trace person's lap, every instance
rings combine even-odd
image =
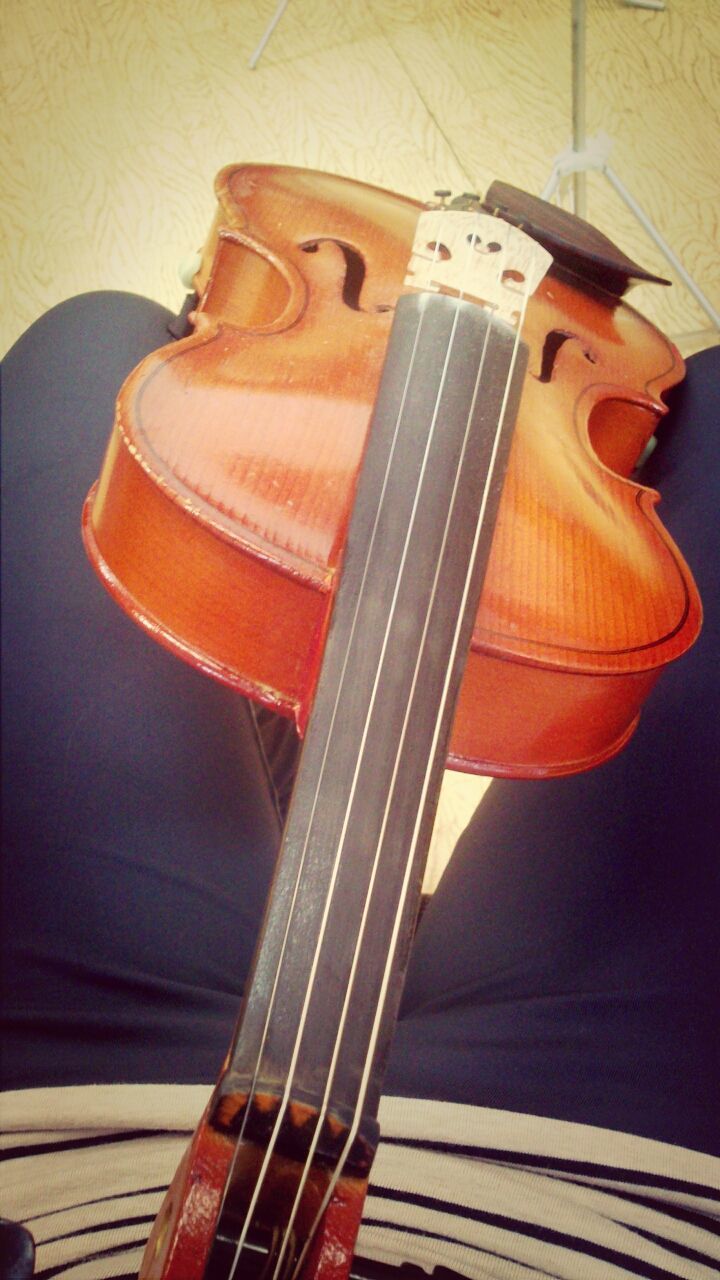
[[[43,317],[8,356],[4,369],[3,705],[6,908],[6,980],[12,994],[4,1054],[6,1075],[14,1086],[105,1081],[194,1081],[213,1077],[226,1051],[266,894],[279,835],[279,825],[260,763],[246,702],[173,658],[129,621],[100,585],[82,549],[79,521],[85,494],[97,475],[112,421],[114,398],[123,379],[144,354],[168,341],[166,310],[139,298],[107,293],[75,299]]]
[[[719,1153],[720,1127],[717,1111],[720,912],[718,769],[720,750],[717,661],[719,634],[716,424],[720,416],[720,347],[691,359],[687,380],[675,394],[673,418],[642,479],[663,494],[659,514],[687,556],[704,600],[705,626],[695,647],[662,675],[628,747],[610,763],[581,776],[550,781],[496,781],[457,847],[417,937],[398,1034],[403,1079],[412,1091],[439,1097],[448,1078],[462,1101],[586,1122]],[[399,1067],[388,1074],[390,1091],[402,1076]]]
[[[4,722],[8,1013],[6,1087],[111,1081],[210,1081],[219,1068],[236,1014],[280,833],[247,706],[241,698],[186,667],[142,634],[105,594],[85,559],[79,534],[81,501],[98,471],[119,383],[141,356],[166,341],[167,312],[153,304],[123,295],[90,295],[57,308],[31,329],[5,361]],[[418,931],[387,1079],[388,1091],[583,1121],[709,1150],[720,1149],[713,1113],[717,943],[717,870],[711,863],[718,717],[708,705],[716,640],[715,520],[708,481],[716,462],[705,446],[718,363],[710,353],[697,362],[678,414],[684,435],[652,463],[664,495],[661,516],[688,554],[709,611],[705,632],[695,650],[664,676],[627,751],[585,777],[548,782],[496,782],[457,850]]]

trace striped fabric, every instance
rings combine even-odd
[[[654,1279],[712,1280],[720,1274],[720,1159],[657,1142],[571,1123],[459,1105],[390,1097],[383,1100],[380,1118],[383,1138],[374,1164],[357,1254],[388,1264],[415,1263],[429,1272],[440,1266],[467,1277],[512,1280],[559,1277],[565,1280],[611,1280],[628,1276]],[[209,1093],[205,1086],[129,1086],[119,1085],[21,1091],[4,1095],[2,1106],[4,1167],[0,1184],[2,1215],[29,1226],[37,1245],[36,1276],[43,1280],[102,1280],[137,1275],[145,1241],[164,1192]]]

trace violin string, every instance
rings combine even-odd
[[[329,1108],[331,1092],[356,977],[384,840],[397,778],[402,751],[410,719],[410,707],[415,694],[430,621],[432,604],[436,596],[443,556],[449,535],[450,521],[456,498],[477,391],[486,354],[490,329],[489,325],[486,330],[476,379],[473,406],[467,419],[461,455],[457,468],[440,551],[437,561],[422,632],[419,640],[417,658],[400,738],[397,750],[381,827],[378,837],[343,1003],[328,1071],[324,1095],[319,1109],[314,1134],[307,1153],[272,1280],[279,1278],[292,1227],[299,1208],[314,1154],[322,1133],[322,1127]],[[406,566],[412,532],[420,506],[421,491],[437,422],[444,387],[446,383],[460,315],[459,305],[455,311],[423,460],[394,589],[361,742],[336,856],[339,864],[347,833],[354,796],[362,763],[373,710],[381,684],[384,662],[397,600]],[[325,906],[325,915],[330,913],[332,888]],[[398,416],[398,422],[402,421],[402,411]],[[465,293],[461,290],[459,302]],[[469,255],[474,250],[470,244]]]
[[[370,914],[371,903],[379,871],[381,856],[395,792],[402,752],[410,722],[410,709],[415,695],[430,621],[430,612],[436,595],[441,565],[449,530],[448,521],[436,567],[435,576],[429,596],[429,604],[421,636],[405,715],[390,781],[383,817],[380,829],[358,932],[343,1005],[339,1020],[322,1103],[319,1109],[316,1129],[307,1156],[306,1167],[299,1183],[288,1226],[291,1227],[299,1207],[312,1160],[330,1104],[332,1089],[346,1024],[350,1011],[353,992]],[[310,1240],[334,1189],[360,1122],[363,1098],[355,1112],[357,1123],[337,1163],[337,1176],[328,1189],[323,1208],[319,1213],[310,1235]],[[454,506],[459,479],[458,469],[450,503],[451,513]],[[489,334],[488,328],[484,339],[480,367],[484,364]],[[280,1257],[272,1280],[279,1278],[282,1259]],[[404,892],[399,907],[398,924],[403,909],[405,898]],[[366,1064],[371,1065],[374,1052],[374,1042]],[[413,845],[409,854],[408,871],[412,863]],[[378,1007],[381,1012],[385,1002],[383,995]],[[303,1263],[301,1258],[297,1265],[297,1271]]]
[[[512,383],[528,296],[527,285],[523,295],[520,319],[516,331],[513,349],[475,532],[472,551],[467,572],[442,694],[412,838],[405,866],[405,871],[378,1002],[360,1084],[353,1122],[309,1232],[306,1245],[294,1269],[292,1280],[297,1280],[314,1235],[329,1204],[358,1131],[368,1087],[398,940],[401,922],[409,888],[415,850],[419,837],[443,712],[449,692],[472,575],[472,568],[480,537],[497,458],[509,393]],[[409,726],[412,696],[409,700],[383,822],[383,832],[387,821],[403,742]],[[490,326],[487,331],[467,426],[472,418],[479,389]],[[414,673],[417,679],[421,653]],[[278,1270],[272,1280],[277,1280]],[[424,629],[421,646],[425,637]]]
[[[392,967],[392,960],[397,943],[398,932],[409,885],[409,879],[429,782],[431,766],[436,746],[436,740],[429,757],[428,771],[418,812],[418,818],[415,832],[406,866],[406,873],[395,922],[395,928],[384,978],[383,989],[376,1011],[376,1021],[366,1059],[364,1077],[356,1108],[356,1122],[347,1139],[344,1149],[337,1162],[335,1175],[327,1190],[308,1238],[310,1241],[330,1201],[335,1186],[340,1176],[344,1162],[350,1150],[358,1129],[371,1069]],[[527,298],[526,291],[522,309],[522,317],[516,335],[514,349],[502,407],[499,417],[498,428],[489,465],[488,476],[481,509],[476,528],[475,546],[473,550],[472,562],[482,527],[487,498],[494,472],[498,446],[507,403],[507,398],[512,381]],[[446,678],[446,686],[443,696],[443,706],[446,701],[450,676],[457,651],[458,635],[456,634],[453,650],[453,656],[448,667]],[[470,413],[472,417],[482,374],[482,364],[486,355],[484,350],[483,355],[478,371],[472,407]],[[388,816],[392,795],[391,787],[383,825],[383,833]],[[402,733],[401,748],[409,724],[408,714]],[[298,1262],[294,1275],[300,1271],[307,1248]],[[470,579],[468,575],[464,596],[466,600]],[[438,718],[436,738],[440,722]],[[384,834],[380,834],[380,844]],[[350,1002],[348,993],[346,1004]]]
[[[421,312],[416,332],[384,475],[349,633],[349,637],[318,775],[304,841],[274,980],[241,1129],[227,1179],[220,1209],[221,1216],[239,1154],[240,1145],[256,1088],[280,979],[280,974],[290,935],[293,916],[326,766],[329,756],[352,647],[378,529],[403,414],[411,381],[424,318]],[[297,1033],[286,1084],[275,1121],[238,1240],[228,1280],[233,1280],[251,1221],[277,1142],[279,1132],[289,1101],[316,969],[327,917],[327,911],[323,915],[322,929],[314,957],[310,980]],[[339,850],[333,866],[326,906],[330,903],[339,866]],[[433,253],[439,255],[440,243],[439,237]]]
[[[378,671],[369,709],[367,710],[366,726],[364,731],[354,780],[346,812],[339,848],[337,853],[331,882],[329,885],[321,933],[317,944],[315,958],[306,997],[302,1020],[296,1038],[295,1050],[287,1083],[285,1093],[276,1122],[275,1128],[267,1149],[265,1162],[257,1181],[253,1201],[249,1206],[241,1239],[239,1240],[229,1280],[233,1279],[248,1227],[277,1139],[279,1127],[291,1093],[293,1078],[308,1008],[317,970],[317,961],[325,931],[325,927],[336,880],[336,875],[340,855],[343,847],[359,769],[382,667],[387,639],[408,548],[409,530],[406,538],[406,543],[396,585],[396,588],[380,661],[378,664]],[[331,1087],[340,1046],[349,1007],[349,996],[356,972],[375,878],[379,856],[399,766],[399,759],[409,721],[407,714],[402,732],[400,746],[396,758],[391,785],[353,959],[351,977],[337,1034],[337,1037],[329,1070],[330,1072],[322,1110],[317,1122],[313,1144],[307,1156],[304,1172],[289,1221],[285,1229],[282,1250],[275,1269],[275,1277],[279,1276],[289,1239],[289,1236],[312,1161],[314,1151],[318,1140],[323,1120],[329,1105]],[[322,1208],[318,1214],[318,1222],[325,1210],[326,1204],[328,1204],[342,1169],[348,1151],[358,1129],[362,1107],[369,1079],[374,1049],[379,1031],[380,1020],[392,965],[388,962],[383,984],[383,995],[379,1003],[376,1016],[376,1023],[373,1031],[372,1045],[365,1063],[362,1097],[357,1104],[354,1131],[346,1144],[346,1147],[337,1165],[336,1173],[331,1185],[329,1186]],[[519,341],[519,330],[516,332],[516,344],[512,357],[511,370],[506,387],[492,458],[488,480],[481,510],[483,513],[486,504],[486,496],[489,488],[490,478],[494,469],[494,461],[505,409],[509,387],[512,379],[512,369],[514,367],[517,346]],[[414,851],[419,830],[419,818],[412,844],[412,849],[407,863],[406,875],[399,909],[395,920],[394,933],[393,934],[393,945],[391,949],[391,956],[396,948],[397,935],[408,887],[410,868],[412,864],[412,852]],[[446,355],[446,362],[439,388],[430,431],[430,440],[435,430],[439,404],[446,376],[448,360],[455,340],[456,329],[457,329],[457,317],[459,313],[459,306],[457,307]],[[403,400],[395,428],[395,435],[392,446],[393,453],[405,402],[407,387],[412,374],[422,322],[422,312],[417,328],[413,349],[406,379]],[[473,413],[485,359],[490,326],[487,328],[477,375],[470,416],[466,427],[466,436]],[[382,498],[379,504],[371,541],[367,554],[366,566],[363,574],[363,586],[367,572],[374,537],[377,529],[377,518],[381,507]],[[417,665],[413,682],[413,689],[416,682],[425,641],[427,621],[420,642]],[[322,763],[321,772],[318,779],[313,810],[317,802],[324,765],[328,753],[331,733],[328,734],[328,741]],[[331,723],[333,724],[342,686],[342,680],[346,670],[348,654],[347,653],[341,679],[341,684],[337,693],[336,702]],[[413,509],[413,516],[410,523],[410,530],[414,523],[420,486],[422,484],[422,472]],[[358,601],[353,619],[351,638],[357,621],[358,607],[362,597],[362,591],[358,593]],[[474,251],[474,238],[471,235],[469,238],[468,262],[472,260],[472,255]],[[419,812],[421,816],[428,784],[429,785],[429,770],[424,786],[422,803]],[[439,230],[433,253],[438,254],[441,241]],[[439,562],[431,596],[434,597],[439,576]],[[253,1086],[257,1080],[257,1073],[262,1055],[262,1045],[255,1073]],[[478,521],[476,533],[476,545],[478,536],[482,524],[482,513]],[[447,685],[449,680],[449,674],[446,679],[446,688],[443,695],[443,705],[447,697]],[[466,289],[461,289],[458,301],[462,301]],[[457,649],[457,634],[453,643],[453,655]],[[387,471],[381,494],[386,490]],[[302,861],[298,875],[298,882],[296,883],[296,893],[300,875],[302,870]],[[286,930],[286,936],[289,929],[289,921],[292,913],[291,911],[288,918],[288,930]],[[457,487],[458,476],[456,477],[454,493]],[[448,526],[446,524],[445,539],[447,538]],[[275,989],[270,1000],[274,1001]],[[429,448],[429,443],[426,449],[425,461],[427,460],[427,448]],[[311,1232],[310,1237],[314,1234],[315,1226]],[[286,939],[283,940],[283,952]],[[426,462],[423,463],[423,473]],[[469,584],[466,584],[466,594]],[[466,275],[469,268],[466,267]],[[303,849],[303,861],[305,852]],[[465,446],[463,445],[463,453]],[[348,645],[348,653],[350,648]],[[436,728],[436,736],[438,731]],[[248,1101],[248,1109],[249,1109],[249,1101]]]
[[[409,724],[409,715],[407,712],[399,746],[380,836],[378,842],[373,872],[366,896],[366,901],[360,928],[357,939],[350,981],[346,995],[345,1004],[336,1035],[335,1047],[329,1070],[329,1077],[323,1106],[317,1120],[316,1137],[306,1157],[306,1163],[301,1183],[298,1190],[290,1219],[286,1226],[282,1250],[276,1265],[274,1277],[279,1276],[291,1229],[300,1201],[304,1185],[308,1175],[314,1151],[324,1116],[327,1112],[332,1081],[345,1023],[349,1009],[350,994],[360,956],[365,926],[367,920],[370,900],[376,875],[380,851],[392,801],[392,797],[399,767],[400,754]],[[387,967],[381,998],[379,1002],[376,1017],[376,1023],[365,1065],[365,1083],[356,1107],[355,1122],[345,1148],[337,1164],[335,1176],[329,1186],[321,1208],[308,1238],[309,1243],[330,1199],[343,1167],[346,1155],[350,1148],[358,1129],[376,1042],[386,995],[390,972],[392,964]],[[446,355],[446,363],[437,397],[433,418],[431,436],[435,426],[442,390],[447,374],[447,364],[455,339],[459,309],[459,305],[456,309],[451,336]],[[394,934],[396,939],[407,891],[412,858],[417,838],[417,831],[412,844],[409,860],[406,866],[406,877],[395,922]],[[483,347],[483,354],[478,368],[472,406],[466,427],[466,439],[480,384],[489,333],[488,326]],[[421,638],[413,686],[416,684],[427,631],[427,622]],[[403,572],[409,537],[409,533],[406,538],[405,554],[398,575],[398,585]],[[428,774],[419,811],[421,815],[429,781]],[[434,598],[439,577],[439,562],[431,597]],[[470,238],[469,258],[474,248],[474,241]],[[444,540],[447,539],[449,523],[448,517]],[[372,702],[367,714],[369,720],[372,710]],[[478,523],[477,537],[482,523],[481,518]],[[459,295],[461,301],[465,291],[464,287]],[[298,1262],[297,1271],[302,1266],[302,1259]],[[382,666],[382,655],[378,665],[380,670]],[[457,488],[458,477],[456,474],[455,492]],[[417,507],[418,491],[415,501],[415,510]],[[443,702],[447,696],[447,692],[443,696]],[[499,427],[503,416],[501,412]],[[457,640],[454,646],[455,651],[457,647]],[[376,685],[379,681],[379,670]],[[361,757],[364,743],[360,751]],[[395,944],[392,949],[394,953]]]

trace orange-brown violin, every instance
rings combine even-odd
[[[700,627],[700,604],[690,572],[654,513],[657,496],[629,478],[664,410],[660,395],[682,376],[676,348],[620,299],[630,279],[647,276],[593,229],[507,187],[423,211],[415,202],[349,180],[289,169],[245,165],[220,174],[218,215],[198,275],[193,334],[145,360],[123,387],[103,472],[86,505],[84,528],[89,552],[109,589],[141,624],[188,661],[296,720],[305,741],[270,899],[235,1039],[205,1115],[156,1221],[143,1262],[142,1280],[342,1280],[367,1273],[352,1255],[375,1145],[383,1066],[392,1036],[440,779],[446,761],[481,772],[538,777],[589,768],[621,749],[661,668],[691,645]]]
[[[306,725],[340,564],[357,472],[420,206],[411,200],[345,179],[293,169],[245,166],[225,170],[218,179],[219,208],[197,281],[201,293],[192,336],[146,359],[122,389],[109,454],[85,518],[90,553],[114,596],[157,638],[203,669]],[[506,484],[450,745],[450,765],[489,774],[542,776],[585,769],[615,753],[627,739],[661,667],[686,649],[698,630],[699,606],[687,567],[654,513],[656,495],[627,479],[664,411],[661,394],[682,377],[683,364],[674,346],[617,296],[630,277],[646,275],[605,242],[573,251],[563,219],[545,235],[557,262],[529,305],[524,334],[530,356]],[[495,184],[491,205],[513,191]],[[478,699],[489,714],[477,717]]]

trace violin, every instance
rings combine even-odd
[[[218,1280],[262,1276],[279,1280],[344,1280],[349,1274],[377,1134],[377,1108],[418,902],[440,779],[445,763],[486,773],[540,777],[590,768],[622,748],[662,667],[687,649],[700,631],[701,605],[690,571],[654,512],[658,496],[630,478],[665,408],[660,396],[683,375],[676,348],[621,299],[630,280],[652,278],[588,225],[504,184],[450,203],[442,192],[432,207],[348,179],[273,166],[240,166],[220,173],[218,211],[199,267],[192,335],[145,359],[122,387],[103,471],[84,508],[86,549],[105,584],[134,619],[192,664],[295,720],[304,742],[278,864],[237,1030],[217,1086],[153,1228],[141,1270],[143,1280]]]

